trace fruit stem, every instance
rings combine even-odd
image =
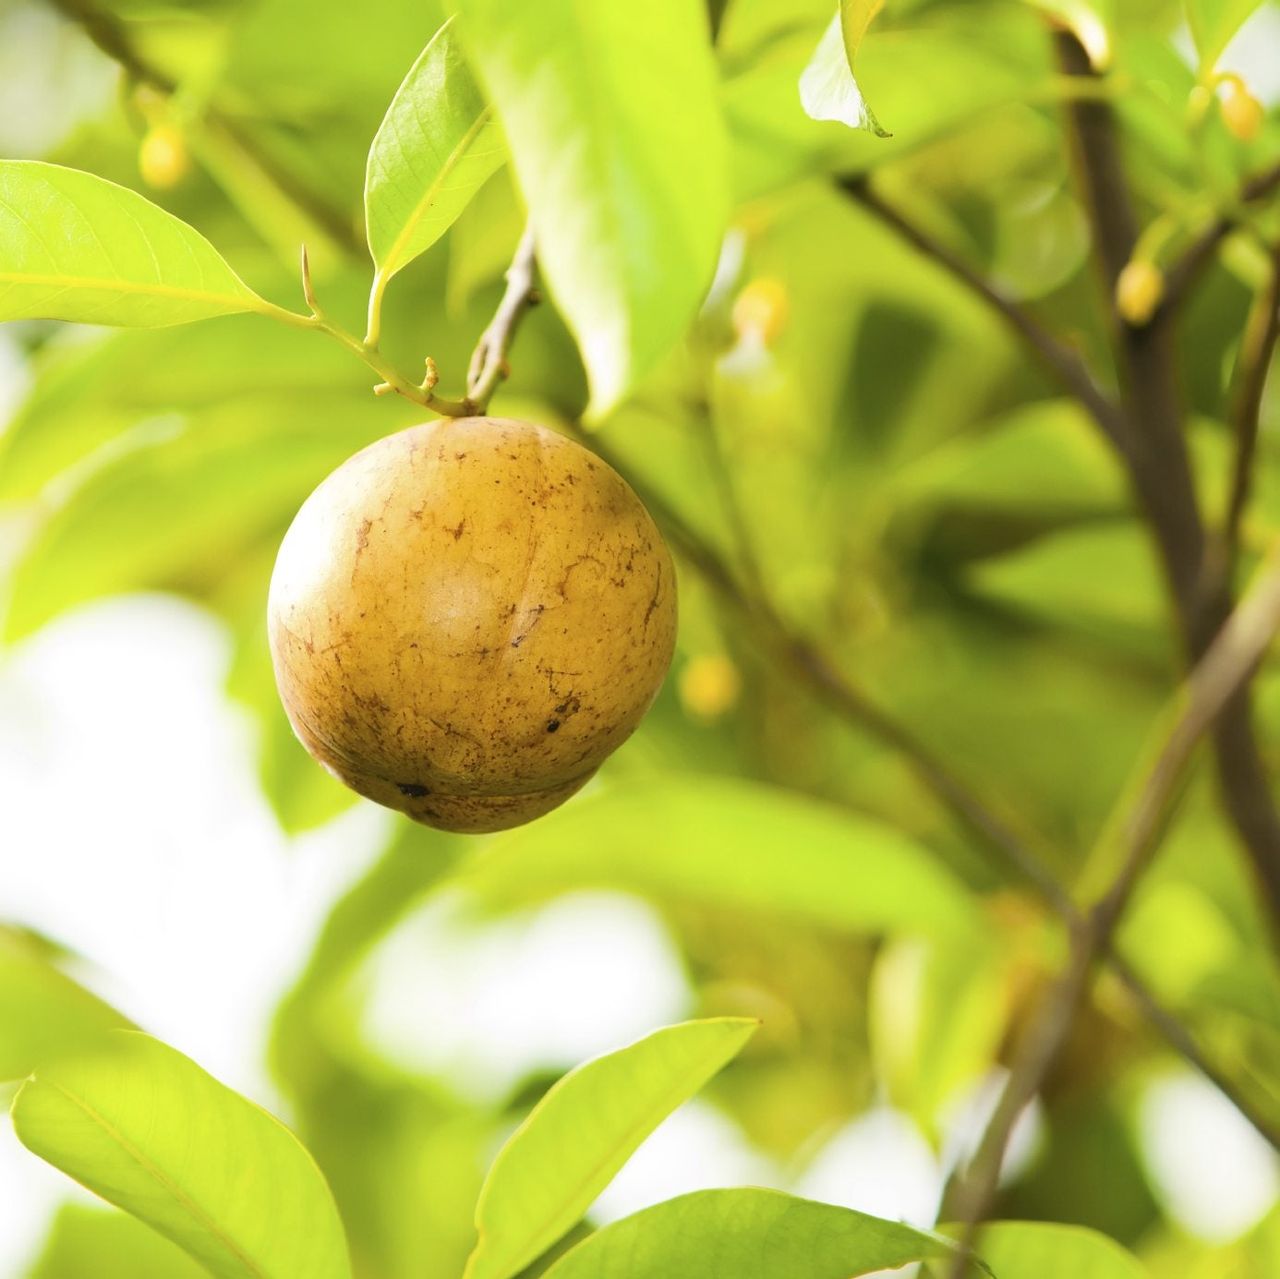
[[[526,227],[505,275],[506,289],[493,318],[478,340],[469,365],[466,401],[474,413],[483,413],[499,384],[509,376],[508,354],[523,315],[539,301],[537,281],[536,246],[531,226]]]

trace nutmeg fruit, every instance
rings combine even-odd
[[[478,416],[434,421],[379,440],[340,465],[307,499],[283,539],[269,590],[269,637],[278,690],[295,732],[312,755],[354,791],[429,825],[456,831],[490,831],[515,826],[544,814],[576,792],[635,728],[659,690],[673,653],[677,590],[670,556],[648,512],[616,471],[575,442],[535,424]]]

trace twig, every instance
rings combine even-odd
[[[1122,831],[1121,869],[1072,936],[1071,958],[1017,1049],[1007,1082],[969,1168],[950,1187],[943,1210],[963,1223],[962,1251],[971,1252],[982,1221],[993,1202],[1009,1138],[1020,1114],[1039,1091],[1064,1044],[1089,983],[1094,963],[1108,952],[1117,925],[1145,868],[1149,866],[1200,740],[1251,677],[1280,627],[1280,547],[1278,543],[1252,590],[1232,614],[1188,679],[1183,709],[1170,730],[1134,802],[1109,829]],[[965,1264],[960,1259],[951,1274],[960,1279]]]
[[[1263,200],[1280,189],[1280,163],[1249,178],[1240,188],[1236,209],[1221,213],[1213,222],[1184,252],[1180,259],[1167,270],[1165,294],[1156,317],[1174,315],[1179,309],[1193,286],[1227,236],[1241,225],[1241,211],[1250,204]]]
[[[1174,1050],[1219,1090],[1254,1128],[1275,1150],[1280,1151],[1280,1123],[1262,1112],[1222,1069],[1204,1054],[1195,1039],[1178,1018],[1168,1011],[1147,987],[1128,961],[1113,945],[1109,960],[1113,971],[1120,980],[1141,1013]]]
[[[861,206],[871,212],[906,241],[961,282],[1020,338],[1058,382],[1084,406],[1122,455],[1129,451],[1128,425],[1118,405],[1099,388],[1081,357],[1040,323],[1026,308],[1012,299],[946,245],[936,239],[872,189],[866,177],[842,180],[842,189]]]
[[[1238,558],[1241,524],[1250,493],[1263,397],[1272,359],[1280,336],[1280,246],[1273,251],[1270,280],[1252,307],[1244,332],[1238,360],[1232,422],[1236,438],[1236,449],[1231,486],[1220,539],[1222,558],[1221,571],[1228,584]]]
[[[498,384],[509,375],[507,357],[516,332],[524,315],[538,300],[536,273],[536,247],[531,227],[525,229],[505,276],[506,288],[493,319],[478,341],[469,366],[467,382],[467,402],[475,414],[483,414]]]

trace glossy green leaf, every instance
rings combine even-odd
[[[727,150],[704,11],[686,0],[652,0],[645,4],[584,4],[571,0],[512,5],[501,0],[455,0],[463,22],[461,34],[502,121],[519,182],[528,203],[545,280],[580,344],[590,378],[592,411],[598,415],[616,404],[671,349],[687,328],[713,277],[728,206]]]
[[[13,1105],[13,1123],[20,1140],[33,1152],[178,1244],[220,1279],[348,1279],[351,1273],[343,1230],[326,1183],[309,1154],[279,1121],[220,1083],[183,1055],[144,1034],[116,1031],[108,1048],[41,1070],[23,1086]]]
[[[57,966],[54,956],[25,935],[0,926],[0,1082],[21,1079],[42,1064],[91,1046],[112,1030],[130,1025],[126,1018],[71,979]]]
[[[376,290],[412,260],[432,245],[451,225],[504,158],[504,150],[489,108],[459,48],[450,18],[428,44],[398,90],[375,137],[368,158],[365,187],[367,236],[377,271]]]
[[[132,327],[161,327],[221,315],[274,309],[245,285],[202,234],[136,193],[88,173],[40,162],[0,160],[0,320],[43,318]]]
[[[664,1028],[625,1048],[586,1063],[563,1077],[542,1099],[498,1155],[481,1192],[475,1220],[480,1239],[466,1269],[466,1279],[509,1279],[535,1260],[574,1226],[635,1150],[671,1112],[691,1097],[738,1052],[758,1027],[755,1021],[735,1017],[684,1023]]]
[[[800,79],[800,97],[806,113],[815,120],[841,122],[852,128],[868,131],[880,137],[889,137],[866,101],[854,77],[854,61],[863,37],[872,20],[883,6],[883,0],[843,0],[839,11],[831,20]]]
[[[1261,5],[1262,0],[1186,0],[1187,18],[1203,69],[1207,71],[1213,69],[1228,45],[1243,25]]]
[[[1133,1255],[1103,1234],[1083,1227],[1040,1222],[999,1222],[984,1228],[977,1249],[998,1279],[1146,1279],[1146,1271]]]
[[[25,1279],[135,1279],[208,1279],[209,1271],[155,1231],[134,1218],[114,1210],[107,1211],[78,1204],[67,1204],[57,1213],[39,1258]]]
[[[846,1279],[950,1253],[953,1247],[938,1236],[848,1209],[801,1199],[770,1190],[746,1188],[695,1192],[652,1207],[602,1229],[577,1246],[547,1272],[547,1279],[706,1279],[712,1275],[738,1279]]]
[[[967,889],[926,849],[886,824],[789,792],[739,780],[705,777],[630,782],[571,805],[540,821],[502,836],[463,867],[459,879],[489,901],[512,903],[584,887],[608,887],[764,912],[843,931],[951,929],[968,925],[975,918]]]

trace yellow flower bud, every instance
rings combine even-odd
[[[753,339],[765,346],[771,346],[786,324],[789,312],[789,299],[785,285],[779,280],[771,278],[758,278],[746,285],[735,300],[732,311],[733,329],[740,339]]]
[[[151,128],[144,137],[140,146],[138,162],[141,175],[146,184],[157,189],[170,189],[178,185],[187,175],[191,166],[190,157],[185,138],[180,130],[173,125],[161,124]]]
[[[721,654],[703,654],[691,658],[681,670],[678,682],[678,691],[682,706],[691,718],[707,721],[718,719],[730,710],[738,700],[741,688],[741,679],[737,668],[731,659]]]
[[[1264,118],[1264,109],[1261,103],[1249,90],[1242,80],[1238,78],[1228,78],[1221,104],[1222,118],[1228,130],[1240,141],[1251,141],[1259,134]]]
[[[1123,268],[1117,281],[1115,293],[1115,301],[1118,313],[1129,325],[1140,326],[1147,324],[1154,314],[1162,299],[1164,291],[1164,279],[1160,269],[1149,261],[1134,258]]]

